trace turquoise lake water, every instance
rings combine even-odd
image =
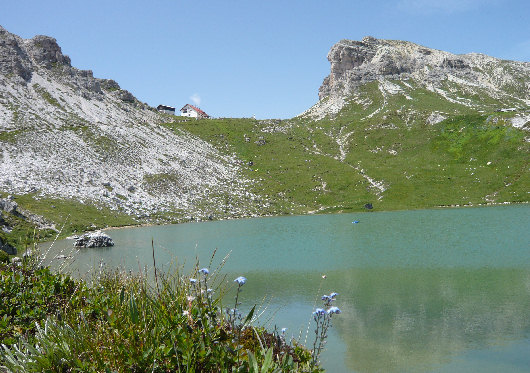
[[[213,252],[217,249],[211,268],[218,266],[224,257],[229,255],[221,271],[229,287],[233,279],[241,274],[249,279],[240,298],[248,308],[257,303],[263,312],[257,323],[270,327],[288,327],[288,335],[312,345],[311,313],[320,303],[320,297],[333,291],[340,293],[335,304],[343,311],[336,317],[322,358],[323,366],[332,372],[530,372],[530,205],[490,207],[263,218],[108,230],[116,245],[110,248],[80,250],[68,270],[84,274],[104,262],[106,266],[138,270],[151,270],[153,266],[151,240],[154,240],[157,268],[170,271],[177,261],[185,271],[193,270],[197,257],[201,267],[208,265]],[[55,242],[47,257],[53,257],[59,253],[70,253],[72,240]],[[233,299],[230,292],[225,299]]]

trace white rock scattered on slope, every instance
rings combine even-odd
[[[432,125],[439,123],[446,119],[447,118],[438,112],[434,112],[429,115],[430,116],[426,119],[426,123]]]
[[[78,70],[70,65],[70,57],[63,55],[54,38],[39,36],[26,41],[0,27],[0,132],[6,140],[0,141],[0,189],[15,194],[35,193],[39,196],[53,196],[93,202],[136,215],[179,211],[193,218],[205,218],[216,212],[239,216],[257,213],[260,207],[254,201],[255,197],[246,191],[249,184],[241,175],[238,158],[221,154],[209,144],[183,131],[173,131],[159,124],[172,119],[142,103],[112,80],[94,78],[91,71]]]
[[[523,113],[525,114],[521,114],[517,115],[510,119],[511,123],[514,127],[524,129],[528,131],[530,131],[530,113]]]

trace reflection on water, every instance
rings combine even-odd
[[[215,247],[219,249],[214,263],[219,263],[228,252],[232,253],[223,270],[228,286],[236,276],[244,275],[249,279],[240,298],[248,308],[257,303],[267,310],[259,320],[269,326],[288,327],[292,336],[312,342],[311,330],[307,335],[312,312],[321,295],[333,291],[340,293],[337,304],[343,312],[335,320],[323,358],[324,366],[331,372],[424,372],[497,371],[526,372],[530,364],[528,349],[530,342],[530,208],[525,206],[494,208],[413,211],[258,219],[117,230],[109,231],[117,245],[109,249],[84,249],[78,254],[75,265],[82,273],[102,260],[111,266],[119,265],[132,269],[152,265],[151,239],[155,238],[156,264],[165,264],[177,258],[190,269],[198,256],[203,264],[208,262]],[[58,243],[52,250],[52,256],[71,245],[71,241]],[[351,224],[351,220],[360,220],[359,224]],[[226,298],[230,304],[231,293]]]
[[[250,273],[246,299],[259,299],[267,294],[272,297],[270,310],[280,309],[273,322],[280,327],[288,326],[295,337],[301,329],[304,336],[308,319],[317,295],[327,293],[334,290],[340,293],[337,304],[343,312],[339,317],[335,318],[333,331],[328,346],[329,350],[339,343],[345,344],[345,355],[338,357],[331,353],[324,357],[325,365],[330,371],[383,372],[421,372],[437,370],[439,366],[450,363],[453,358],[478,350],[491,348],[530,338],[530,269],[506,269],[482,268],[478,269],[354,269],[328,272],[326,281],[312,273]],[[530,365],[530,356],[525,354],[511,371],[524,373]],[[488,362],[490,367],[495,366],[496,362]],[[465,361],[467,367],[473,362]],[[507,354],[514,353],[508,349]]]
[[[449,361],[452,356],[459,355],[471,350],[484,348],[508,341],[530,337],[530,270],[494,269],[462,270],[456,269],[410,270],[377,270],[348,272],[348,302],[341,317],[336,320],[340,337],[348,346],[347,364],[349,368],[363,372],[424,370]]]

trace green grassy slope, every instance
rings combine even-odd
[[[55,223],[56,231],[49,229],[39,229],[30,221],[24,217],[4,212],[1,214],[11,230],[7,233],[0,230],[0,234],[6,242],[17,248],[20,254],[26,249],[31,247],[35,241],[50,241],[56,237],[64,238],[72,234],[80,234],[86,231],[100,229],[110,226],[119,226],[134,225],[140,223],[137,219],[122,212],[111,210],[102,206],[97,206],[90,204],[86,204],[73,200],[53,198],[36,198],[31,194],[14,196],[18,205],[24,212],[29,211],[44,217],[47,221]],[[7,193],[0,193],[0,197],[6,197]]]
[[[453,205],[472,205],[508,202],[527,202],[530,183],[528,168],[530,145],[525,139],[525,131],[512,127],[508,122],[510,114],[493,112],[480,112],[467,106],[448,101],[438,94],[424,89],[410,90],[408,99],[404,94],[386,95],[380,92],[375,81],[362,87],[358,97],[346,105],[336,117],[313,121],[301,117],[285,121],[260,121],[249,119],[226,119],[182,121],[166,124],[171,128],[189,131],[228,153],[234,153],[246,163],[246,175],[254,180],[253,192],[273,201],[272,207],[262,212],[266,214],[306,213],[310,212],[357,211],[364,209],[365,203],[372,203],[376,210],[411,209]],[[434,110],[448,119],[432,125],[425,122]],[[495,108],[495,103],[485,103],[486,107]]]

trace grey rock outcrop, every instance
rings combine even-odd
[[[100,231],[94,232],[89,232],[82,235],[76,239],[73,245],[76,247],[84,247],[88,248],[103,247],[107,247],[114,246],[114,243],[111,237],[105,233]]]
[[[16,203],[11,195],[6,198],[0,198],[0,210],[2,210],[8,213],[15,215],[19,215],[19,212],[17,211],[18,207],[17,201]]]
[[[336,112],[346,103],[345,98],[355,93],[360,86],[373,81],[396,81],[413,82],[415,86],[437,92],[443,96],[447,94],[448,100],[458,101],[465,105],[466,100],[462,98],[474,95],[488,97],[498,100],[510,100],[524,106],[530,104],[530,63],[503,60],[476,53],[457,55],[404,41],[378,39],[371,37],[365,37],[361,41],[341,40],[332,47],[327,57],[331,65],[330,74],[324,80],[319,90],[319,100],[327,100],[326,106]]]
[[[119,90],[120,88],[119,84],[115,81],[111,79],[101,79],[100,81],[102,90],[103,89],[109,91]]]
[[[31,222],[36,225],[37,228],[42,229],[51,229],[57,231],[53,223],[44,218],[43,216],[37,215],[23,209],[20,209],[17,203],[11,195],[6,198],[0,198],[0,210],[18,217]],[[0,225],[3,225],[3,220],[0,215]]]
[[[28,81],[31,79],[32,73],[31,63],[27,52],[23,47],[23,39],[6,31],[1,25],[0,28],[0,73],[8,75],[8,74],[12,74],[17,77],[22,78],[23,81]]]
[[[62,51],[56,40],[51,37],[42,35],[38,35],[33,38],[26,41],[25,44],[28,54],[35,63],[50,69],[56,64],[65,65],[70,66],[71,62],[70,58],[62,53]]]
[[[135,100],[134,96],[129,92],[125,90],[119,90],[121,91],[117,91],[116,95],[123,101],[126,102],[133,103]]]
[[[143,105],[129,92],[121,89],[114,80],[94,78],[92,70],[80,70],[71,66],[71,58],[63,53],[56,39],[48,36],[38,35],[31,39],[25,40],[9,32],[0,26],[0,73],[9,76],[17,76],[26,82],[30,82],[34,73],[42,68],[59,80],[77,88],[77,93],[88,99],[101,99],[104,94],[102,87],[114,92],[123,101]]]

